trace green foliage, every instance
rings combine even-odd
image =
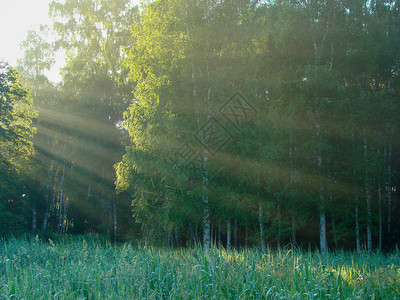
[[[398,282],[400,278],[400,268],[399,253],[395,252],[387,255],[378,254],[335,252],[326,257],[317,253],[288,250],[260,252],[256,249],[226,251],[225,249],[212,249],[207,255],[199,248],[178,249],[174,250],[142,247],[134,247],[130,244],[115,246],[102,243],[96,238],[85,237],[55,242],[43,242],[38,239],[29,241],[13,239],[2,244],[0,248],[0,281],[2,297],[12,297],[31,299],[61,299],[94,298],[110,299],[121,298],[179,299],[183,298],[256,299],[282,298],[289,299],[311,299],[315,298],[332,299],[342,298],[351,299],[367,298],[396,299],[400,297]]]
[[[123,112],[131,100],[131,85],[126,82],[127,73],[121,61],[123,55],[121,47],[130,45],[129,28],[137,15],[137,7],[125,0],[117,1],[88,1],[76,1],[54,2],[50,4],[50,12],[54,22],[53,31],[43,25],[36,31],[29,31],[26,40],[21,44],[25,51],[25,56],[20,62],[25,81],[33,91],[34,105],[39,110],[38,133],[34,141],[37,152],[35,159],[35,179],[42,187],[42,194],[31,204],[33,209],[37,206],[37,227],[52,232],[86,233],[91,231],[109,233],[112,227],[115,240],[117,233],[113,226],[113,218],[121,217],[126,220],[125,214],[132,216],[125,204],[126,196],[115,196],[115,176],[113,166],[120,159],[123,148],[124,133],[120,128]],[[57,85],[51,84],[43,72],[53,64],[55,51],[61,49],[66,52],[66,66],[62,69],[63,82]],[[126,232],[130,231],[131,219],[120,227]],[[55,41],[50,41],[53,33]]]
[[[35,228],[35,217],[43,231],[78,233],[100,232],[117,240],[128,236],[158,244],[180,245],[198,243],[201,230],[215,244],[226,244],[231,224],[236,246],[247,246],[266,241],[279,247],[289,242],[304,246],[328,239],[328,247],[353,248],[367,238],[369,250],[378,245],[380,250],[393,248],[400,234],[397,186],[399,182],[399,148],[398,141],[400,108],[399,59],[399,1],[261,1],[157,0],[143,3],[140,9],[127,0],[67,0],[51,2],[50,13],[54,20],[55,44],[50,41],[51,30],[43,25],[36,31],[29,31],[23,46],[26,55],[20,62],[25,84],[31,89],[35,108],[39,111],[38,132],[33,141],[36,149],[34,178],[22,178],[19,173],[29,167],[26,159],[32,154],[30,100],[16,78],[10,86],[2,79],[2,90],[12,96],[1,98],[0,157],[5,200],[19,200],[13,211],[17,221],[21,215]],[[43,74],[54,63],[54,51],[60,48],[66,52],[66,66],[62,69],[63,83],[53,85]],[[14,105],[6,99],[26,99]],[[11,120],[21,114],[19,122]],[[28,197],[20,199],[26,189]],[[221,136],[210,136],[217,131]],[[10,71],[10,78],[17,77]]]
[[[34,150],[31,139],[36,131],[32,126],[32,120],[36,116],[36,112],[31,110],[32,103],[32,99],[28,90],[22,83],[19,73],[15,69],[8,66],[4,63],[0,61],[0,221],[0,236],[8,235],[13,232],[16,233],[26,230],[26,221],[23,216],[25,212],[25,202],[23,198],[23,193],[28,193],[24,185],[24,181],[30,173],[31,167],[30,163]]]
[[[49,70],[55,62],[54,55],[54,48],[51,42],[51,32],[49,27],[42,25],[36,30],[28,30],[26,39],[21,44],[21,48],[25,49],[24,56],[18,63],[22,70],[22,73],[25,79],[35,80],[35,85],[31,84],[37,91],[41,86],[42,88],[41,82],[46,82],[47,80],[44,75],[44,71]]]
[[[17,71],[1,62],[0,65],[0,163],[2,168],[14,170],[18,172],[23,172],[27,165],[28,160],[33,153],[33,146],[30,140],[35,133],[35,129],[31,127],[32,121],[36,114],[31,108],[32,104],[32,99],[26,87],[22,84],[20,76]]]
[[[202,200],[209,196],[212,223],[216,227],[223,219],[240,219],[241,235],[250,222],[256,222],[258,209],[264,209],[268,238],[289,241],[291,233],[303,232],[307,239],[314,240],[320,216],[332,212],[337,216],[346,215],[354,220],[354,214],[347,213],[360,205],[355,199],[362,199],[368,208],[362,212],[361,227],[377,226],[377,217],[372,218],[371,210],[383,205],[382,199],[377,202],[377,190],[394,179],[387,171],[392,163],[386,156],[393,145],[393,130],[397,133],[399,108],[393,100],[399,97],[399,84],[394,84],[398,68],[393,50],[383,50],[400,37],[395,26],[397,4],[369,3],[362,1],[339,1],[321,2],[277,1],[261,3],[251,1],[225,2],[202,1],[190,2],[157,0],[144,5],[139,22],[132,26],[131,34],[136,43],[126,49],[125,63],[130,72],[130,81],[136,84],[134,101],[125,112],[125,126],[132,141],[121,163],[117,164],[117,188],[124,190],[131,186],[136,192],[132,200],[135,217],[146,227],[158,226],[160,231],[186,227],[201,222]],[[233,141],[216,155],[216,162],[200,163],[195,170],[178,168],[187,160],[179,152],[185,144],[196,149],[196,141],[193,137],[211,115],[233,135]],[[220,109],[237,90],[257,109],[257,117],[242,123],[238,133],[220,114]],[[346,244],[351,236],[348,222],[339,216],[340,223],[327,230]],[[380,220],[391,217],[381,211]],[[196,153],[202,159],[206,151]],[[388,199],[384,211],[391,206]],[[372,204],[367,196],[372,193]]]

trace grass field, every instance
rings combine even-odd
[[[255,249],[251,250],[228,251],[221,249],[215,249],[206,254],[199,249],[180,249],[176,250],[139,247],[128,245],[111,246],[90,238],[45,243],[37,240],[30,241],[13,239],[0,244],[0,294],[2,299],[198,299],[202,298],[211,299],[362,299],[370,298],[381,299],[400,299],[400,253],[396,252],[388,255],[344,252],[330,253],[323,257],[317,253],[286,250],[268,252],[264,254]]]

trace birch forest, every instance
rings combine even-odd
[[[54,26],[40,26],[29,31],[21,46],[25,53],[15,66],[0,61],[0,237],[31,235],[52,238],[59,235],[99,235],[114,243],[131,243],[173,248],[201,246],[204,252],[219,247],[234,249],[255,247],[261,250],[295,248],[324,252],[339,250],[389,252],[400,246],[400,202],[398,190],[400,179],[400,0],[145,0],[139,6],[128,0],[56,0],[48,7]],[[62,81],[54,84],[45,74],[54,64],[59,52],[65,54],[66,65],[61,69]]]

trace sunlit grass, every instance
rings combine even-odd
[[[202,252],[200,248],[178,249],[135,247],[129,244],[114,246],[92,238],[70,240],[54,243],[45,243],[40,241],[12,240],[0,245],[0,293],[2,298],[9,299],[198,299],[202,298],[213,299],[292,299],[324,298],[331,299],[343,298],[363,299],[367,298],[384,299],[400,299],[400,252],[385,255],[377,254],[336,252],[322,256],[318,253],[286,250],[261,252],[256,249],[230,250],[214,249],[207,253]]]

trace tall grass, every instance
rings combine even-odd
[[[118,246],[103,243],[91,238],[87,239],[74,239],[45,243],[38,240],[27,241],[14,239],[0,244],[0,298],[11,299],[199,299],[203,298],[212,299],[341,299],[349,298],[356,299],[374,298],[379,299],[400,299],[400,256],[398,252],[387,255],[377,254],[336,252],[322,256],[318,253],[295,251],[270,251],[263,253],[255,249],[232,250],[214,249],[207,253],[203,253],[200,248],[175,250],[140,247],[133,247],[129,244]]]

